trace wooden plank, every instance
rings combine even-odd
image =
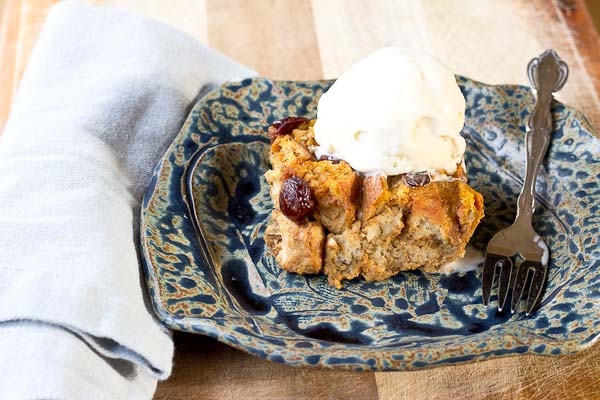
[[[175,333],[176,350],[174,373],[167,381],[158,384],[155,400],[228,399],[358,399],[364,400],[377,399],[377,391],[373,373],[366,373],[291,367],[268,362],[229,347],[209,338],[191,334]]]
[[[600,37],[588,10],[583,0],[559,0],[556,4],[556,8],[557,14],[561,16],[569,30],[575,47],[579,53],[585,69],[592,80],[596,93],[600,92]],[[593,0],[599,12],[598,17],[600,19],[600,2]]]
[[[430,53],[445,63],[453,72],[492,84],[513,83],[527,83],[524,67],[529,58],[543,50],[538,40],[529,33],[528,9],[521,6],[519,1],[500,2],[473,0],[446,0],[442,2],[434,0],[424,0],[416,2],[409,0],[386,1],[370,0],[313,0],[313,10],[318,41],[325,76],[333,79],[360,58],[375,50],[385,46],[401,46],[419,49]],[[490,23],[493,18],[505,22],[501,24]]]
[[[276,79],[304,80],[321,79],[322,75],[321,65],[314,28],[311,5],[308,0],[287,1],[283,0],[259,1],[233,0],[207,0],[208,26],[209,45],[225,54],[258,71],[261,75]]]

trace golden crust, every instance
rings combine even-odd
[[[353,197],[358,180],[357,176],[346,162],[335,163],[327,160],[305,163],[306,168],[301,176],[308,184],[316,198],[317,204],[317,212],[324,227],[330,232],[339,233],[351,226],[355,219],[356,211],[356,207]]]
[[[379,175],[377,176],[369,176],[364,178],[362,186],[361,215],[361,220],[364,222],[381,212],[389,201],[391,196],[388,187],[387,178],[383,176]]]
[[[323,251],[325,238],[325,234],[322,225],[315,221],[310,221],[300,224],[295,223],[287,218],[279,211],[275,210],[272,214],[272,220],[266,230],[265,235],[266,242],[279,264],[284,269],[290,272],[302,274],[314,274],[321,272],[323,261]]]
[[[316,120],[311,120],[309,123],[300,125],[298,129],[294,129],[291,134],[291,137],[297,142],[301,144],[308,149],[309,149],[318,145],[314,138],[314,132],[313,128]]]

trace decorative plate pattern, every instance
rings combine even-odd
[[[411,369],[523,353],[553,355],[575,352],[592,344],[600,333],[600,141],[593,136],[591,127],[580,113],[557,102],[553,106],[555,127],[547,158],[538,177],[535,229],[547,240],[552,256],[546,293],[540,309],[529,318],[522,313],[501,312],[481,304],[480,271],[448,275],[428,275],[418,272],[402,273],[386,281],[369,283],[358,279],[345,283],[343,291],[329,287],[324,276],[299,276],[282,271],[265,250],[263,233],[272,206],[263,174],[268,167],[269,142],[265,130],[275,120],[292,115],[315,117],[317,100],[332,81],[294,82],[253,79],[224,85],[201,100],[195,106],[182,129],[158,165],[142,206],[141,238],[146,282],[157,317],[172,329],[205,334],[250,353],[274,361],[294,365],[313,365],[361,370]],[[532,110],[533,98],[529,89],[521,86],[490,86],[459,77],[458,81],[467,101],[466,123],[463,133],[468,143],[466,159],[471,185],[485,196],[486,216],[471,242],[482,249],[493,233],[512,222],[525,168],[524,122]]]

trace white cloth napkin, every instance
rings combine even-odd
[[[149,399],[156,389],[156,380],[168,377],[172,366],[173,344],[169,333],[155,320],[145,298],[136,250],[140,201],[155,164],[181,126],[194,99],[223,81],[242,79],[256,74],[161,23],[113,10],[74,3],[61,3],[52,10],[32,55],[0,143],[0,399],[42,398],[79,399]]]

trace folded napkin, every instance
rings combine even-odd
[[[183,34],[160,23],[114,10],[75,3],[61,3],[53,8],[32,55],[0,143],[0,399],[41,398],[80,399],[124,399],[151,398],[158,379],[165,379],[171,372],[173,347],[170,335],[155,319],[144,297],[136,248],[140,202],[153,168],[180,127],[194,99],[224,81],[239,80],[255,73],[203,46]]]

